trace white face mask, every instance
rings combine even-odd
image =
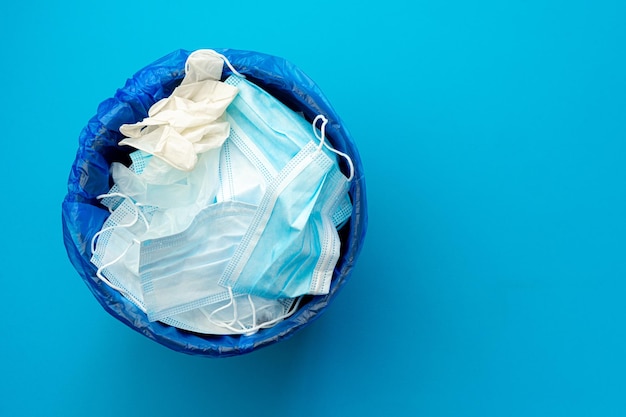
[[[144,205],[154,206],[163,209],[188,206],[197,204],[203,207],[214,201],[218,186],[216,179],[219,174],[219,164],[220,150],[216,149],[200,154],[195,169],[181,177],[175,182],[161,184],[150,182],[144,176],[146,172],[151,170],[152,165],[156,162],[161,163],[158,159],[153,157],[146,166],[142,174],[138,174],[121,164],[114,162],[111,166],[111,174],[119,192]],[[165,177],[172,176],[167,174],[172,171],[179,171],[171,167],[169,171],[162,171]],[[179,177],[175,173],[174,178]]]
[[[140,284],[137,276],[139,252],[139,243],[138,238],[147,231],[150,212],[145,213],[122,194],[108,194],[110,202],[121,198],[100,231],[92,238],[92,255],[91,262],[98,268],[97,275],[104,283],[117,290],[139,307],[143,309],[143,303]]]
[[[139,272],[139,262],[140,244],[137,238],[145,235],[145,231],[154,217],[154,209],[149,207],[137,207],[127,198],[119,194],[110,194],[103,200],[115,201],[116,208],[103,226],[102,230],[94,239],[92,262],[98,267],[98,276],[108,285],[118,291],[144,312],[146,312]],[[192,310],[160,319],[160,321],[181,329],[199,333],[221,335],[250,333],[262,327],[270,325],[294,313],[294,299],[273,300],[249,295],[232,296],[227,290],[222,290],[224,300],[213,305]],[[173,209],[165,211],[170,213]]]
[[[224,202],[208,206],[197,215],[190,226],[180,233],[155,239],[145,240],[141,243],[139,270],[144,301],[149,320],[154,321],[201,307],[207,306],[230,299],[230,295],[227,289],[218,285],[219,278],[248,227],[257,207],[237,202]]]

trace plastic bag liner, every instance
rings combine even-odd
[[[188,51],[181,50],[170,53],[139,71],[112,97],[102,102],[79,136],[79,147],[68,179],[68,192],[62,204],[62,221],[64,242],[70,260],[98,301],[111,315],[147,337],[176,351],[194,355],[213,357],[224,357],[242,354],[287,338],[319,317],[349,278],[364,239],[367,225],[367,206],[362,164],[355,143],[328,101],[313,81],[294,65],[280,58],[256,52],[227,49],[215,49],[227,57],[238,71],[310,121],[318,114],[323,114],[330,120],[325,131],[333,147],[350,155],[355,166],[355,174],[349,193],[353,203],[353,213],[348,223],[339,231],[342,245],[340,258],[335,268],[329,294],[322,296],[307,296],[295,314],[270,328],[262,329],[251,335],[216,336],[196,334],[157,322],[149,322],[146,315],[125,298],[96,277],[96,268],[90,261],[91,254],[90,243],[94,234],[100,230],[109,212],[95,197],[109,191],[111,185],[109,167],[113,161],[127,162],[131,148],[116,145],[123,138],[118,129],[122,124],[139,122],[146,116],[151,105],[170,94],[182,80]],[[344,159],[340,157],[340,166],[345,175],[348,171]],[[230,75],[230,71],[225,65],[223,79]]]

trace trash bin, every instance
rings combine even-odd
[[[325,133],[333,147],[349,155],[353,161],[355,172],[349,191],[353,206],[352,214],[347,224],[339,230],[341,242],[341,254],[334,271],[329,293],[321,296],[305,296],[295,314],[269,328],[262,329],[252,335],[237,335],[217,336],[192,333],[158,322],[150,322],[144,312],[96,277],[96,268],[91,262],[91,239],[101,228],[109,213],[96,197],[107,192],[111,186],[109,169],[112,162],[128,162],[130,148],[117,145],[123,137],[119,131],[120,126],[142,120],[155,102],[170,95],[183,78],[188,51],[180,50],[171,53],[140,70],[112,97],[102,102],[79,136],[79,147],[69,175],[67,194],[62,204],[62,221],[64,242],[70,260],[100,304],[113,316],[141,334],[176,351],[199,356],[222,357],[242,354],[287,338],[313,321],[325,310],[349,278],[364,240],[367,224],[367,205],[362,163],[355,143],[338,116],[315,83],[298,68],[284,59],[256,52],[230,49],[214,49],[226,57],[239,72],[310,121],[318,114],[324,114],[329,120]],[[224,67],[223,79],[231,74],[229,69]],[[346,173],[345,161],[340,161],[341,170]]]

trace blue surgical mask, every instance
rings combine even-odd
[[[311,124],[261,88],[238,76],[230,76],[224,82],[239,88],[239,93],[227,109],[226,117],[231,127],[230,135],[224,146],[220,168],[232,166],[236,168],[223,171],[232,172],[236,178],[224,176],[228,181],[221,180],[222,188],[232,184],[235,191],[225,194],[229,196],[235,195],[234,200],[258,204],[265,189],[277,176],[279,172],[311,139]],[[347,191],[342,197],[341,203],[333,214],[333,224],[340,229],[352,214],[352,205]],[[242,199],[239,195],[244,195],[243,184],[247,184],[256,193],[245,193],[246,198]],[[329,157],[335,160],[335,155],[326,145],[323,150]],[[229,154],[228,158],[224,158],[224,154]]]
[[[240,136],[236,142],[239,146],[243,142],[250,152],[245,152],[248,157],[264,172],[266,179],[273,178],[311,139],[311,124],[264,90],[247,80],[231,75],[224,83],[237,87],[239,92],[226,111],[226,118],[235,132]]]
[[[295,297],[305,294],[323,294],[328,292],[335,264],[339,256],[340,243],[337,231],[333,223],[333,214],[341,207],[343,199],[348,190],[349,180],[339,170],[336,162],[323,151],[325,143],[324,128],[326,123],[325,118],[319,144],[310,141],[281,171],[273,182],[269,185],[250,226],[220,279],[220,284],[226,287],[232,287],[234,291],[275,299]]]
[[[236,133],[231,129],[231,133],[228,139],[224,143],[221,151],[219,171],[219,185],[216,197],[216,202],[233,201],[237,201],[255,205],[260,201],[265,191],[267,185],[267,181],[263,175],[244,153],[240,149],[241,144],[237,145]]]

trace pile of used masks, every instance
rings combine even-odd
[[[357,147],[338,115],[315,83],[296,66],[281,58],[251,51],[219,49],[194,52],[175,50],[136,72],[113,96],[104,100],[81,132],[62,207],[63,240],[70,260],[94,297],[108,313],[137,332],[173,350],[193,355],[221,357],[243,354],[288,338],[320,317],[348,281],[362,247],[367,227],[367,204],[363,170]]]
[[[98,197],[111,213],[91,242],[92,262],[97,268],[97,276],[147,314],[148,319],[200,334],[249,334],[276,324],[296,311],[303,295],[327,295],[341,248],[338,232],[350,217],[353,209],[348,192],[355,171],[351,158],[330,146],[325,135],[327,119],[321,114],[311,123],[230,67],[233,75],[220,82],[225,57],[212,50],[197,50],[187,58],[183,82],[169,96],[152,105],[146,118],[136,123],[122,125],[119,130],[125,137],[118,145],[133,147],[130,167],[115,161],[110,167],[113,185],[109,192]],[[349,168],[348,177],[339,170],[338,158],[344,158]]]

